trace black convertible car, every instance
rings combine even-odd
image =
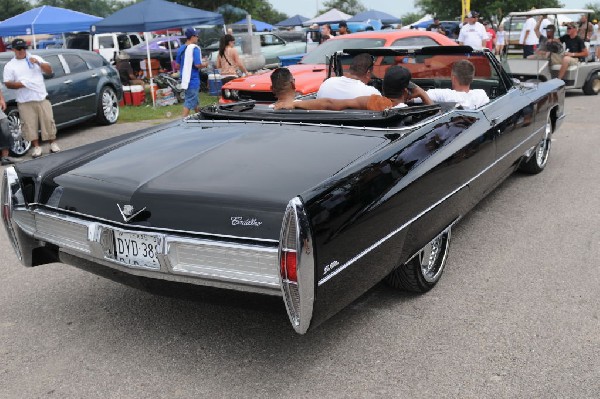
[[[411,50],[389,49],[371,50],[382,62],[374,74],[381,77],[388,66],[400,63],[412,71],[413,81],[425,88],[450,87],[450,67],[457,60],[467,58],[477,67],[472,88],[486,89],[491,101],[480,109],[466,110],[453,103],[417,105],[382,111],[331,111],[275,110],[251,103],[211,106],[192,117],[19,164],[4,170],[1,200],[3,221],[18,258],[28,267],[59,261],[113,278],[134,278],[154,285],[160,279],[282,296],[295,332],[304,333],[333,315],[384,278],[394,287],[422,293],[430,290],[439,280],[445,267],[453,226],[488,193],[515,170],[540,173],[548,162],[552,135],[564,119],[564,83],[559,80],[522,84],[510,78],[492,54],[457,46]],[[331,71],[343,74],[346,54],[337,54]]]

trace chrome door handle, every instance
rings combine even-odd
[[[95,73],[90,76],[92,77],[97,77],[98,75],[99,74]]]
[[[490,122],[491,126],[496,126],[502,119],[502,117],[496,117],[492,119],[491,120]]]
[[[74,82],[71,80],[67,80],[62,83],[66,84],[70,84]]]

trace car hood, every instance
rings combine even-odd
[[[49,197],[48,205],[118,223],[126,223],[119,209],[126,205],[132,205],[135,212],[143,211],[127,223],[183,231],[261,239],[278,239],[283,215],[289,200],[316,186],[362,155],[386,141],[383,137],[358,135],[348,129],[315,127],[294,125],[285,127],[256,123],[239,124],[229,123],[212,123],[204,128],[197,123],[183,123],[129,142],[54,177],[54,194]]]
[[[296,91],[304,95],[317,92],[321,84],[325,79],[327,75],[327,66],[323,64],[313,64],[305,65],[300,64],[287,67],[293,75],[295,80]],[[226,89],[261,91],[271,92],[271,82],[270,78],[271,72],[253,75],[243,78],[236,79],[227,83],[222,87]]]

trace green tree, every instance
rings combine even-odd
[[[14,16],[22,13],[32,8],[30,4],[27,0],[0,0],[0,20],[4,20],[10,18]]]
[[[402,25],[405,26],[411,25],[413,23],[422,18],[422,14],[420,13],[408,13],[401,16]]]
[[[177,3],[188,6],[214,12],[221,6],[229,5],[235,7],[245,10],[254,18],[269,23],[276,23],[287,18],[287,14],[279,12],[273,8],[269,1],[265,0],[188,0],[175,0]],[[239,17],[236,15],[234,16],[227,13],[224,15],[225,23],[231,23],[236,21],[230,19]]]
[[[600,20],[600,3],[588,3],[582,8],[586,9],[590,9],[594,11],[589,17],[589,21],[596,19],[596,20]]]
[[[482,17],[487,19],[495,17],[499,20],[510,12],[517,11],[524,11],[536,8],[563,7],[563,5],[557,0],[471,0],[471,10],[476,10],[480,13]],[[461,17],[461,1],[435,0],[415,0],[415,6],[420,8],[423,12],[438,16],[441,20],[446,19],[454,20]]]
[[[85,1],[77,0],[40,0],[37,6],[46,5],[63,8],[101,17],[106,17],[120,9],[136,2],[134,1],[126,2],[115,0],[89,0]]]
[[[354,15],[358,13],[366,10],[366,9],[360,0],[328,0],[323,3],[323,9],[319,11],[319,15],[333,8],[335,8],[347,14]]]

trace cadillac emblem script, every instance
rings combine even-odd
[[[140,210],[136,212],[133,206],[131,205],[124,205],[122,208],[118,203],[117,205],[122,216],[125,222],[128,222],[136,216],[138,215],[146,209],[146,207],[145,207]]]
[[[254,218],[248,218],[244,219],[244,218],[240,216],[235,216],[237,217],[231,217],[231,222],[232,226],[253,226],[258,227],[263,223]]]

